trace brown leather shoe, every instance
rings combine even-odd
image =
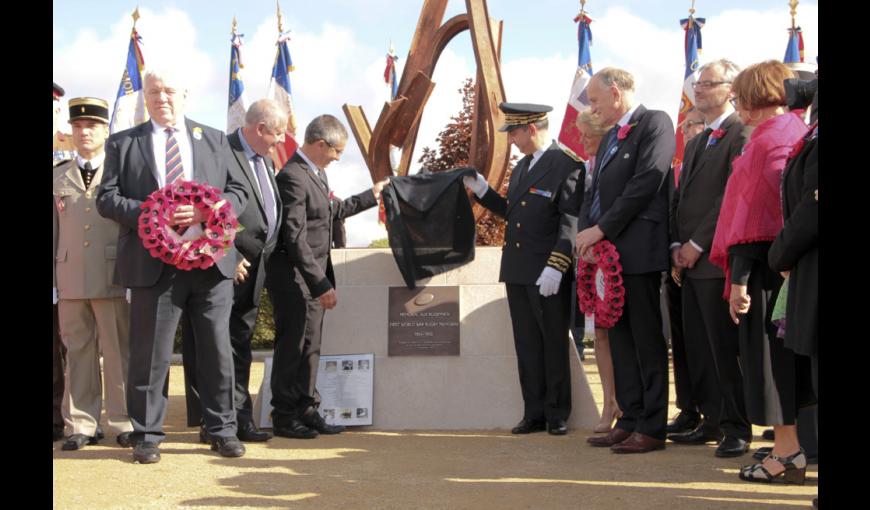
[[[634,432],[626,440],[611,447],[612,453],[645,453],[656,450],[660,450],[665,448],[665,441],[648,436],[640,433]]]
[[[619,443],[629,438],[632,434],[632,433],[619,428],[613,428],[609,433],[603,436],[593,436],[587,438],[587,443],[593,446],[600,447],[609,447]]]

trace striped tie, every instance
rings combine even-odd
[[[167,134],[166,149],[166,185],[170,185],[176,180],[180,178],[183,174],[183,168],[179,148],[176,140],[174,136],[174,130],[171,128],[166,128],[165,130]]]

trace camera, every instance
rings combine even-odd
[[[786,95],[786,99],[787,105],[790,110],[801,109],[805,109],[809,107],[813,101],[818,89],[818,77],[811,80],[793,79],[788,79],[784,80],[784,84]]]

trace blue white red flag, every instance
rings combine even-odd
[[[700,66],[699,55],[702,49],[701,29],[705,23],[705,18],[690,17],[679,21],[685,32],[684,46],[685,62],[685,71],[676,131],[676,151],[672,163],[674,170],[675,183],[678,183],[679,175],[683,161],[684,147],[682,128],[687,113],[694,105],[694,90],[693,86],[699,75],[698,70]]]
[[[244,85],[241,74],[241,70],[243,67],[240,50],[242,43],[243,34],[233,33],[231,40],[231,56],[230,60],[228,102],[227,125],[227,133],[233,132],[244,124],[244,118],[247,108],[247,102]]]
[[[284,143],[276,146],[272,156],[277,171],[281,169],[292,156],[298,147],[295,137],[296,133],[296,123],[293,111],[291,86],[289,74],[294,68],[287,43],[290,39],[288,31],[280,35],[276,43],[277,49],[268,90],[267,97],[277,102],[285,111],[288,115],[288,124]]]
[[[391,43],[389,52],[386,56],[386,67],[384,73],[384,80],[390,87],[391,94],[389,99],[396,100],[398,89],[398,82],[396,68],[396,63],[398,58]]]
[[[149,116],[145,108],[142,75],[145,65],[139,44],[142,39],[138,34],[135,28],[132,29],[126,64],[120,83],[108,132],[113,133],[127,129],[149,120]]]
[[[578,64],[558,139],[559,144],[563,149],[572,153],[584,161],[588,158],[580,141],[580,134],[575,122],[578,115],[590,107],[587,96],[586,88],[593,74],[590,51],[592,36],[589,24],[593,21],[583,12],[573,20],[578,23]]]
[[[790,33],[786,51],[783,62],[787,64],[792,63],[804,63],[804,46],[801,28],[799,26],[788,29]]]

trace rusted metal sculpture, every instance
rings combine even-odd
[[[399,85],[396,99],[385,104],[373,131],[361,107],[344,104],[343,108],[374,182],[394,174],[390,161],[390,145],[401,148],[403,153],[396,172],[399,176],[408,174],[424,107],[435,85],[431,78],[441,52],[454,37],[465,30],[470,30],[477,68],[476,97],[474,112],[469,164],[483,174],[494,189],[499,189],[504,179],[510,155],[510,145],[506,135],[496,130],[503,122],[503,114],[497,106],[506,99],[500,73],[501,21],[490,20],[485,0],[466,0],[467,13],[455,16],[441,25],[448,0],[425,0]],[[475,218],[479,218],[485,211],[475,204]]]

